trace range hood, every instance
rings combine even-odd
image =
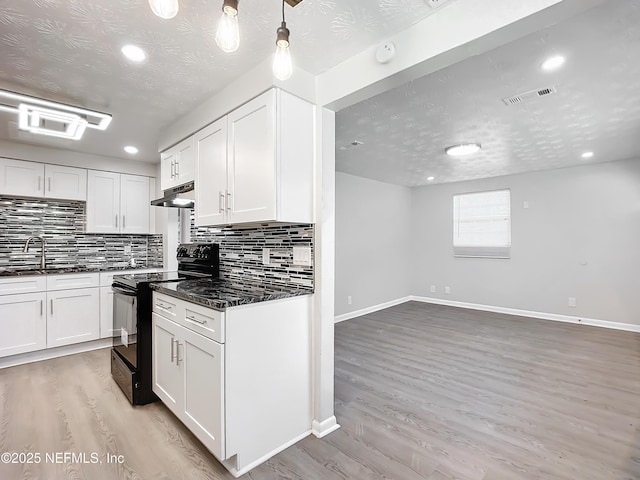
[[[151,206],[180,208],[194,208],[195,202],[194,181],[186,184],[169,189],[164,191],[164,197],[151,201]]]

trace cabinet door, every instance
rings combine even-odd
[[[177,182],[175,178],[175,163],[177,159],[177,155],[175,147],[166,151],[161,154],[161,190],[166,190],[175,186],[176,186]]]
[[[48,348],[95,340],[100,337],[100,309],[99,288],[86,288],[52,292],[48,292],[47,297],[48,304],[47,337],[47,344]]]
[[[100,287],[100,338],[111,338],[114,336],[113,325],[113,291],[111,286]]]
[[[88,173],[88,187],[86,208],[87,222],[86,232],[90,233],[120,233],[120,174],[115,173],[89,170]]]
[[[181,185],[189,182],[194,181],[196,154],[194,144],[194,137],[189,137],[189,138],[179,143],[176,147],[178,157],[177,164],[177,184]]]
[[[195,136],[196,155],[195,204],[195,222],[197,226],[224,225],[226,216],[225,209],[227,185],[227,119],[224,117],[199,132]]]
[[[33,197],[42,197],[44,194],[44,165],[39,163],[0,158],[0,194]]]
[[[228,179],[231,207],[228,217],[228,223],[237,223],[276,220],[276,158],[275,125],[276,121],[275,98],[275,90],[271,90],[234,111],[229,114],[228,119],[229,134]]]
[[[181,371],[176,361],[177,355],[176,349],[177,345],[176,333],[178,330],[179,326],[155,313],[152,314],[153,340],[153,346],[152,350],[153,360],[153,391],[176,415],[180,416],[180,412],[182,405],[181,399],[183,390]]]
[[[212,340],[206,338],[190,330],[180,327],[180,338],[178,344],[177,361],[183,372],[183,387],[184,393],[182,421],[210,451],[220,459],[225,459],[225,444],[223,439],[224,427],[224,346]]]
[[[78,201],[87,201],[87,169],[60,166],[47,164],[45,167],[45,197],[49,198],[73,200]]]
[[[150,178],[145,176],[127,175],[122,174],[121,177],[121,197],[120,201],[121,223],[120,233],[145,234],[149,233],[150,209],[149,193],[150,185]]]
[[[0,296],[0,357],[8,356],[42,349],[46,348],[46,314],[45,310],[46,293],[36,293],[34,294],[25,294]]]

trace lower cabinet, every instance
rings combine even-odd
[[[111,338],[114,336],[113,327],[113,291],[110,285],[105,287],[100,287],[100,338]]]
[[[224,346],[154,313],[153,318],[153,389],[156,394],[210,451],[220,459],[226,458],[223,438],[224,430]]]
[[[47,325],[47,344],[48,348],[95,340],[100,337],[100,325],[99,288],[86,288],[48,292],[47,297],[48,318]]]
[[[45,308],[46,294],[42,293],[20,294],[0,296],[0,357],[4,357],[38,350],[46,348],[47,321]]]

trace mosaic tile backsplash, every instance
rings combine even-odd
[[[314,226],[307,224],[294,225],[272,224],[228,227],[220,228],[195,228],[193,210],[190,219],[191,225],[190,230],[192,242],[212,242],[220,244],[220,273],[222,277],[238,280],[265,280],[274,285],[296,286],[312,290],[314,286]],[[293,256],[292,249],[294,247],[310,247],[312,255],[312,266],[298,266],[293,264]],[[269,248],[271,253],[270,265],[264,266],[262,260],[262,248]]]
[[[133,257],[138,266],[162,267],[162,235],[131,235],[89,234],[85,233],[85,204],[81,202],[28,199],[16,199],[0,197],[0,268],[8,268],[17,270],[38,268],[40,260],[40,242],[33,242],[29,253],[23,253],[24,244],[30,236],[43,235],[46,241],[47,268],[61,268],[83,266],[94,268],[115,268],[126,267]],[[125,247],[131,245],[132,255],[125,255]]]

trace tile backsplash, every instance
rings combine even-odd
[[[38,267],[40,259],[40,242],[33,242],[29,253],[23,253],[24,244],[30,236],[43,235],[46,241],[47,267],[60,268],[82,265],[89,267],[109,268],[126,267],[131,258],[135,259],[136,264],[151,267],[162,267],[162,235],[137,235],[91,234],[85,233],[85,204],[81,202],[32,199],[19,199],[0,197],[0,268],[25,269]],[[125,253],[126,246],[131,246],[131,255]]]
[[[193,210],[190,217],[191,242],[212,242],[220,244],[220,272],[222,277],[235,279],[240,281],[244,278],[261,279],[276,284],[314,289],[314,226],[307,224],[265,224],[245,226],[235,226],[220,228],[199,228],[195,226]],[[311,251],[311,266],[302,266],[294,265],[292,247],[309,247]],[[263,248],[270,248],[270,265],[263,265]]]

